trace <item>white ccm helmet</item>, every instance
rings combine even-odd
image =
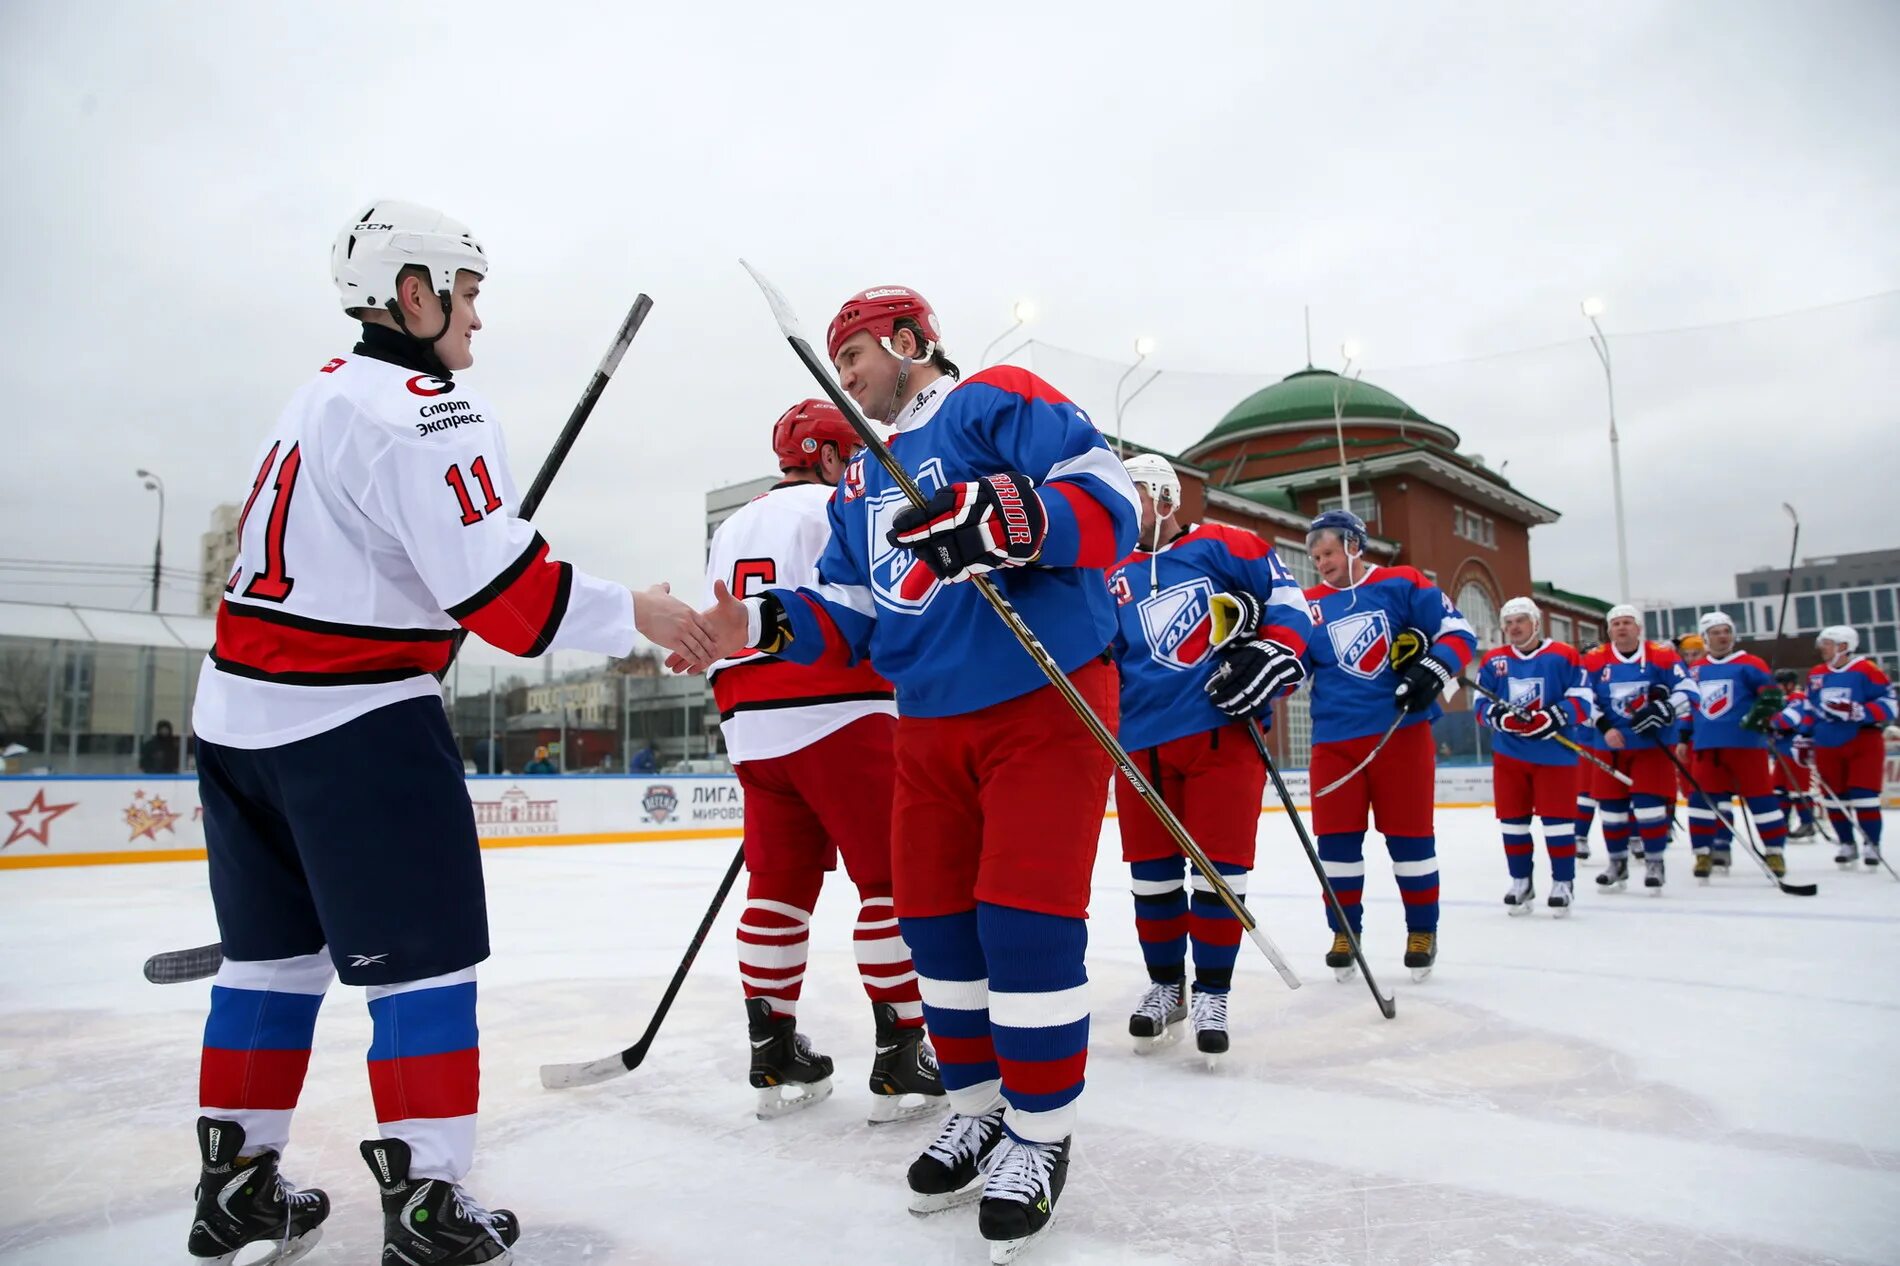
[[[1181,500],[1181,487],[1178,475],[1168,461],[1157,454],[1143,453],[1125,459],[1124,466],[1132,482],[1137,485],[1147,487],[1152,498],[1158,503],[1165,500],[1171,508],[1178,508]]]
[[[432,289],[441,297],[445,314],[448,310],[457,270],[467,270],[485,277],[489,269],[485,253],[466,226],[434,209],[402,201],[386,199],[370,202],[335,239],[330,270],[345,312],[360,308],[395,308],[396,283],[401,270],[412,265],[428,269]]]

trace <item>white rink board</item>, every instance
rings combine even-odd
[[[1784,897],[1747,866],[1707,888],[1693,884],[1678,846],[1665,896],[1601,895],[1587,882],[1571,919],[1505,917],[1502,850],[1488,809],[1439,812],[1444,904],[1438,971],[1417,985],[1400,969],[1401,909],[1375,835],[1367,860],[1367,953],[1400,1009],[1382,1021],[1362,983],[1336,984],[1319,962],[1328,942],[1311,871],[1281,817],[1266,815],[1249,903],[1307,981],[1294,993],[1243,943],[1233,1003],[1234,1053],[1212,1074],[1184,1047],[1143,1059],[1130,1051],[1125,1018],[1144,980],[1114,823],[1105,824],[1095,877],[1089,956],[1096,1019],[1071,1179],[1052,1235],[1024,1260],[1038,1266],[1612,1266],[1872,1266],[1900,1261],[1900,967],[1900,886],[1881,871],[1838,873],[1824,844],[1790,845],[1791,876],[1820,883],[1817,898]],[[931,1134],[922,1123],[871,1130],[862,1123],[873,1032],[850,949],[856,905],[839,875],[818,904],[800,1025],[838,1064],[835,1095],[814,1109],[774,1123],[754,1121],[729,900],[642,1069],[597,1089],[543,1091],[539,1064],[604,1057],[639,1036],[731,856],[719,842],[508,850],[486,854],[495,956],[481,968],[482,1151],[470,1183],[477,1198],[517,1210],[527,1228],[520,1266],[703,1264],[977,1266],[985,1260],[971,1210],[919,1221],[903,1211],[903,1168]],[[0,1159],[0,1266],[133,1266],[182,1260],[195,1165],[191,1135],[206,986],[147,986],[138,965],[153,950],[203,942],[213,927],[202,866],[128,866],[23,871],[0,884],[0,1022],[0,1121],[15,1144]],[[328,1189],[337,1208],[308,1266],[374,1261],[381,1216],[355,1144],[373,1129],[362,1059],[370,1031],[360,991],[339,986],[324,1008],[287,1172]]]

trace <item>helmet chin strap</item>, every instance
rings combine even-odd
[[[442,370],[442,376],[446,378],[449,372],[442,364],[436,346],[449,333],[452,323],[452,293],[449,289],[438,292],[442,313],[442,327],[436,336],[426,338],[418,335],[409,329],[402,313],[399,300],[392,296],[384,305],[394,321],[398,330],[405,336],[424,346],[427,353]]]
[[[881,420],[886,423],[893,423],[897,417],[908,381],[911,368],[914,363],[913,358],[906,356],[898,356],[899,368],[894,383],[890,402]]]

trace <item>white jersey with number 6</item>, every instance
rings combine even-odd
[[[440,695],[435,673],[449,664],[457,624],[505,651],[531,656],[559,646],[625,656],[636,643],[631,592],[551,559],[546,541],[515,513],[518,502],[500,429],[487,404],[465,386],[377,358],[360,345],[352,355],[331,360],[293,397],[262,446],[238,525],[238,559],[217,615],[215,646],[199,682],[192,728],[204,740],[241,748],[273,747],[322,733],[376,708],[409,698]]]
[[[824,660],[808,666],[750,653],[716,663],[709,671],[729,756],[735,762],[769,759],[802,749],[865,715],[896,713],[893,688],[865,661]],[[737,597],[753,596],[769,588],[818,588],[817,563],[830,539],[828,505],[834,490],[821,484],[783,483],[739,509],[716,530],[708,550],[708,583],[722,579]]]

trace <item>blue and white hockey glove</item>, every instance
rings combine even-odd
[[[1636,733],[1646,735],[1657,733],[1677,720],[1677,711],[1667,696],[1653,696],[1637,708],[1631,716],[1630,727]]]
[[[953,584],[996,569],[1022,566],[1034,561],[1041,551],[1046,530],[1046,512],[1030,478],[1018,472],[1008,471],[973,481],[949,485],[931,496],[924,507],[907,507],[895,516],[887,538],[890,544],[909,549],[942,580]]]
[[[1257,596],[1244,590],[1214,594],[1210,602],[1212,649],[1219,651],[1240,641],[1255,638],[1264,617],[1264,606]]]
[[[1211,703],[1222,712],[1236,718],[1248,717],[1267,707],[1280,692],[1296,688],[1307,674],[1299,657],[1274,641],[1255,639],[1232,645],[1219,653],[1217,666],[1203,688]]]

